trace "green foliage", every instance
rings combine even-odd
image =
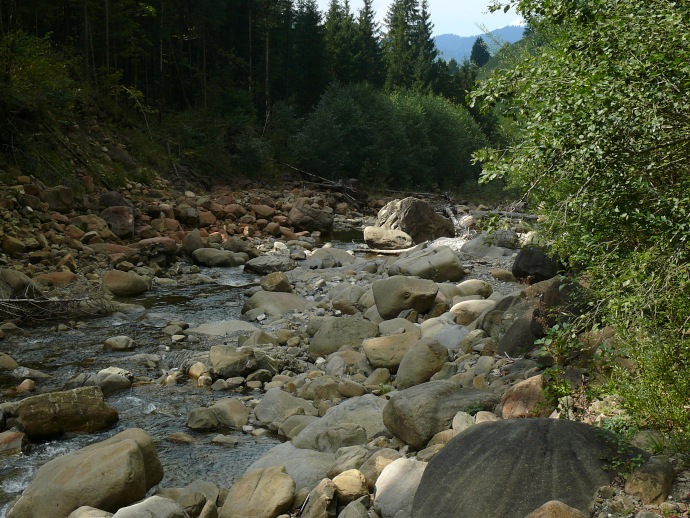
[[[355,177],[378,186],[418,187],[429,188],[435,187],[450,188],[477,177],[480,169],[471,163],[471,154],[486,143],[483,134],[467,111],[439,97],[411,92],[400,92],[389,96],[367,84],[349,85],[334,84],[329,88],[312,114],[307,117],[303,131],[298,135],[296,157],[303,168],[320,175],[335,178]]]
[[[690,425],[688,372],[690,368],[688,334],[690,318],[690,274],[687,266],[690,261],[690,161],[690,98],[686,95],[690,80],[690,12],[671,0],[632,1],[562,0],[512,2],[529,22],[541,42],[513,67],[494,72],[475,95],[488,104],[503,106],[505,115],[514,119],[517,132],[506,148],[487,150],[475,156],[484,163],[484,179],[505,178],[524,188],[543,213],[542,231],[560,257],[581,270],[597,299],[595,306],[604,322],[616,328],[621,343],[619,351],[635,361],[635,370],[618,372],[617,383],[636,419],[686,434]]]
[[[470,61],[478,67],[482,67],[490,60],[491,56],[488,47],[486,43],[482,37],[478,37],[475,41],[473,45],[471,50]]]

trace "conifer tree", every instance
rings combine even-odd
[[[358,14],[355,45],[356,52],[355,59],[356,68],[354,80],[358,82],[366,81],[376,86],[382,86],[385,79],[385,65],[384,65],[379,33],[380,29],[375,19],[375,13],[373,9],[373,0],[364,0],[364,3]]]
[[[486,64],[491,57],[488,47],[484,40],[480,35],[475,41],[473,45],[471,50],[470,61],[478,67],[480,68]]]
[[[418,15],[418,2],[414,0],[394,0],[390,6],[385,20],[388,30],[384,42],[384,56],[387,69],[386,84],[387,89],[392,90],[398,88],[408,88],[412,86],[416,61],[416,48],[417,40],[415,32]]]
[[[342,6],[339,0],[331,0],[324,27],[324,35],[329,73],[330,78],[345,83],[352,81],[356,71],[355,55],[356,51],[357,29],[353,15],[350,10],[349,0],[344,0]]]

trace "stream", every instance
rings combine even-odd
[[[106,317],[67,323],[70,330],[56,333],[55,327],[58,322],[7,333],[7,338],[0,343],[0,351],[9,354],[21,365],[49,374],[51,378],[37,381],[37,393],[63,389],[68,380],[82,372],[93,373],[111,366],[127,369],[137,377],[159,378],[162,370],[178,368],[187,358],[207,355],[210,346],[202,337],[175,344],[160,330],[173,320],[182,320],[193,326],[203,323],[240,318],[244,287],[258,282],[258,277],[243,273],[242,268],[202,268],[201,273],[214,279],[215,283],[192,286],[157,286],[142,296],[126,301],[144,306],[145,311],[132,314],[116,314]],[[0,518],[4,518],[9,505],[33,479],[39,467],[53,458],[107,438],[128,428],[142,427],[154,440],[165,474],[159,487],[182,487],[197,479],[207,480],[222,488],[231,486],[252,462],[281,441],[275,436],[254,437],[239,431],[220,431],[239,440],[236,447],[211,443],[217,432],[197,433],[185,427],[189,410],[223,397],[251,398],[260,394],[249,391],[216,392],[196,387],[184,377],[184,382],[176,385],[163,385],[159,383],[135,383],[132,389],[106,397],[107,402],[118,411],[120,420],[113,428],[95,434],[68,434],[57,439],[34,444],[26,454],[0,457]],[[136,350],[117,352],[103,351],[103,342],[109,337],[125,335],[135,339]],[[167,438],[174,432],[184,432],[196,438],[192,445],[169,442]],[[21,381],[4,372],[0,377],[0,393],[15,386]],[[162,359],[158,367],[147,366],[144,358],[136,355],[157,355]]]

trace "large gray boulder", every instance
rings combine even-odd
[[[296,397],[278,388],[272,388],[266,392],[264,396],[254,409],[254,413],[256,418],[261,424],[268,425],[272,423],[279,424],[283,423],[286,419],[292,415],[302,414],[309,416],[316,416],[318,413],[310,401]]]
[[[391,229],[387,229],[375,226],[366,226],[363,231],[365,244],[373,249],[384,250],[399,250],[412,247],[414,243],[411,237],[406,233],[400,230]]]
[[[292,441],[296,447],[312,449],[325,452],[334,452],[341,447],[367,443],[376,437],[389,435],[381,416],[387,401],[370,394],[364,396],[351,398],[336,406],[329,409],[321,419],[310,424],[299,433]]]
[[[396,371],[401,363],[402,359],[409,349],[413,347],[419,340],[419,330],[414,331],[368,339],[363,342],[362,348],[371,366],[375,368],[386,368],[392,371]]]
[[[450,381],[441,380],[424,383],[398,392],[392,393],[383,413],[383,420],[386,426],[394,435],[413,448],[418,450],[423,448],[436,433],[451,428],[453,417],[460,411],[492,410],[499,400],[493,393],[470,388],[464,388]]]
[[[319,481],[323,479],[336,461],[335,454],[328,452],[320,452],[316,450],[297,448],[290,442],[285,442],[269,450],[247,468],[247,473],[259,468],[275,466],[284,466],[287,472],[295,482],[295,487],[297,491],[304,488],[311,489],[317,485]]]
[[[423,338],[407,351],[403,357],[399,366],[397,376],[397,386],[398,390],[403,390],[413,386],[421,384],[430,380],[432,376],[441,370],[445,363],[449,361],[449,350],[443,345],[436,340],[431,338]]]
[[[139,295],[148,290],[149,286],[149,281],[146,277],[141,276],[134,272],[128,272],[117,270],[110,270],[103,274],[102,279],[103,288],[116,296],[125,297],[131,297]]]
[[[288,256],[273,254],[261,256],[251,259],[246,263],[244,268],[246,272],[251,272],[263,275],[276,272],[285,272],[295,269],[297,265],[295,261]]]
[[[404,199],[391,201],[380,210],[377,216],[376,226],[391,229],[400,230],[410,235],[415,243],[434,240],[441,237],[455,237],[455,228],[450,220],[436,213],[431,205],[424,201],[416,198],[409,197]]]
[[[241,401],[233,398],[224,398],[217,401],[212,405],[208,407],[199,407],[191,410],[188,417],[187,426],[192,429],[205,431],[230,428],[237,430],[248,423],[249,411]]]
[[[245,256],[226,250],[211,248],[197,248],[192,253],[192,257],[196,263],[212,267],[233,267],[245,264]]]
[[[277,292],[269,292],[261,290],[257,292],[244,303],[241,314],[246,315],[250,318],[254,318],[262,313],[268,316],[278,316],[293,310],[302,310],[308,308],[311,304],[307,299],[291,293]]]
[[[330,207],[318,205],[320,204],[309,198],[304,197],[296,199],[287,216],[296,230],[319,231],[323,232],[332,229],[334,221],[333,211]]]
[[[327,356],[337,351],[342,348],[351,349],[359,348],[363,340],[374,337],[378,334],[378,325],[367,320],[357,317],[326,317],[322,321],[318,330],[312,339],[309,345],[309,353],[312,358],[323,356]]]
[[[565,420],[541,419],[516,419],[483,423],[469,428],[456,436],[430,461],[415,496],[411,518],[446,518],[450,516],[461,516],[465,518],[484,518],[488,516],[525,516],[549,501],[558,500],[588,515],[598,487],[609,485],[632,456],[645,455],[642,451],[625,444],[605,430],[581,423]]]
[[[436,282],[458,281],[464,277],[466,273],[458,256],[453,250],[446,246],[432,248],[428,248],[411,253],[399,259],[389,267],[387,271],[390,276],[398,275],[413,276],[432,280]]]
[[[129,429],[109,439],[86,447],[73,453],[58,457],[41,466],[33,480],[8,514],[8,518],[64,518],[83,505],[111,512],[143,499],[149,489],[159,483],[163,476],[163,471],[152,440],[142,429]]]
[[[295,487],[295,481],[288,475],[284,466],[273,466],[248,471],[231,487],[219,514],[219,518],[274,518],[289,510],[294,499]]]
[[[529,247],[521,250],[516,257],[512,268],[512,272],[516,279],[521,279],[526,280],[531,284],[553,278],[557,275],[562,268],[557,262],[543,251],[535,247]]]
[[[185,509],[176,502],[170,499],[159,496],[152,496],[140,502],[120,509],[111,518],[188,518],[189,516],[185,511]]]
[[[28,435],[30,439],[40,439],[54,437],[67,432],[85,432],[89,433],[106,429],[118,421],[118,415],[116,410],[105,403],[102,390],[96,386],[76,388],[68,391],[54,392],[32,396],[16,402],[4,403],[0,405],[0,414],[4,414],[6,427],[10,428],[15,426]]]
[[[427,466],[427,462],[422,462],[414,459],[400,458],[390,463],[384,468],[376,482],[375,489],[374,510],[378,512],[382,518],[409,518],[414,500],[414,496]],[[461,516],[459,515],[447,515],[450,516]]]
[[[244,347],[238,348],[231,345],[218,345],[212,346],[209,355],[209,359],[214,372],[219,377],[226,378],[246,376],[259,368],[259,364],[252,347]]]
[[[403,310],[412,309],[421,314],[428,312],[433,306],[439,288],[433,281],[399,275],[375,281],[372,286],[373,294],[377,309],[380,316],[385,319],[396,318]]]

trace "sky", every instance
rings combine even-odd
[[[449,34],[456,34],[460,36],[469,36],[480,35],[484,33],[484,27],[490,31],[510,25],[518,25],[521,21],[520,17],[513,11],[504,14],[502,10],[495,13],[488,13],[488,6],[491,0],[428,0],[431,17],[434,24],[434,35]],[[373,5],[379,22],[382,22],[392,0],[374,0]],[[362,6],[362,0],[350,0],[351,10],[356,14]],[[330,0],[318,0],[318,4],[322,13],[327,11]]]

